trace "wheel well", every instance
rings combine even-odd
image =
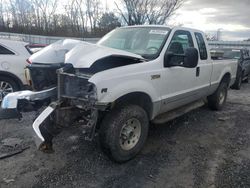
[[[21,88],[22,90],[23,85],[21,80],[16,76],[14,74],[2,71],[0,71],[0,76],[5,77],[7,77],[11,79],[17,83],[20,90]]]
[[[116,100],[113,107],[119,106],[121,105],[132,104],[137,105],[141,107],[145,110],[148,115],[148,116],[150,119],[152,115],[153,105],[152,101],[149,95],[145,93],[141,92],[134,92],[125,95],[121,97]]]
[[[230,73],[226,73],[223,77],[221,82],[225,81],[226,82],[227,82],[229,86],[231,79],[231,74]]]

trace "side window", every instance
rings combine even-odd
[[[190,32],[182,30],[179,30],[174,33],[174,34],[167,50],[167,53],[173,53],[179,55],[184,55],[187,48],[194,47],[193,40],[191,35]],[[170,61],[175,63],[176,64],[182,64],[184,60],[184,58],[180,56],[173,56]]]
[[[192,47],[194,47],[193,40],[191,35],[190,32],[181,30],[177,30],[179,31],[176,31],[171,41],[167,51],[176,54],[184,54],[186,49]]]
[[[13,55],[16,54],[6,48],[0,45],[0,55]]]
[[[206,45],[203,37],[201,33],[195,33],[195,37],[198,45],[200,55],[200,59],[203,60],[207,60],[208,57],[207,52]]]

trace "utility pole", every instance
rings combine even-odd
[[[222,28],[219,28],[217,31],[217,41],[220,41],[221,39],[221,34]]]

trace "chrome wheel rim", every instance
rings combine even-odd
[[[127,120],[125,124],[123,126],[120,133],[120,147],[124,150],[130,150],[135,147],[139,140],[141,135],[141,124],[139,120],[135,118],[130,118],[132,119]]]
[[[13,92],[14,91],[12,85],[11,87],[11,83],[10,85],[9,83],[4,81],[0,81],[0,101],[2,101],[5,95],[6,96],[8,94]]]
[[[224,103],[226,92],[225,90],[224,90],[220,92],[219,99],[219,104],[222,105]]]

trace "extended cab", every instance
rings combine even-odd
[[[9,94],[4,99],[2,105],[3,110],[1,114],[2,118],[6,117],[15,112],[20,116],[19,112],[26,111],[27,107],[37,109],[47,105],[46,109],[41,113],[33,123],[33,127],[39,141],[41,150],[48,152],[52,150],[52,139],[62,128],[77,125],[82,127],[87,139],[92,140],[97,131],[98,132],[101,145],[105,152],[115,161],[124,162],[134,157],[142,148],[147,138],[149,127],[149,122],[162,123],[202,105],[206,101],[213,110],[221,110],[226,101],[228,88],[235,82],[237,67],[237,60],[222,60],[212,61],[203,31],[179,27],[171,28],[163,26],[135,26],[116,29],[105,36],[96,44],[90,44],[82,41],[70,40],[59,41],[32,55],[30,59],[31,65],[27,67],[30,73],[30,77],[34,91],[26,91]]]

